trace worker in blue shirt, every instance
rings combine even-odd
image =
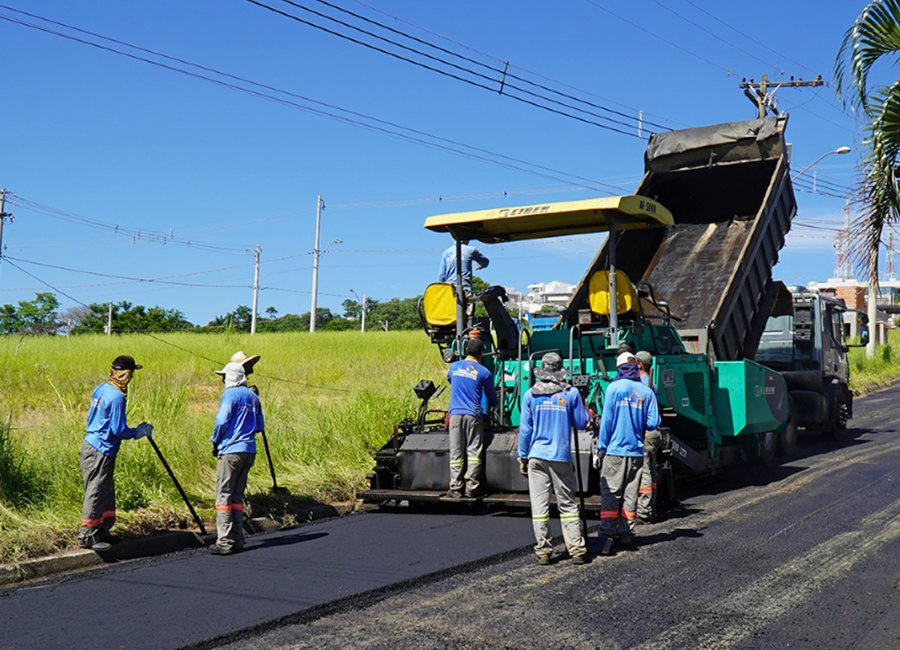
[[[634,544],[634,528],[637,517],[636,511],[644,453],[644,432],[660,427],[660,417],[655,392],[641,381],[640,374],[635,356],[627,351],[617,356],[617,376],[606,389],[595,458],[595,467],[600,470],[601,508],[600,534],[603,539],[602,554],[611,554],[614,540],[624,547]]]
[[[451,389],[449,412],[449,445],[450,467],[449,490],[445,496],[452,499],[482,497],[484,492],[482,484],[483,420],[485,414],[482,410],[482,396],[486,398],[489,407],[498,404],[491,373],[480,363],[483,352],[483,341],[479,338],[470,338],[466,344],[466,357],[451,364],[447,374]]]
[[[127,390],[135,371],[142,368],[130,355],[119,355],[112,362],[108,381],[95,387],[87,416],[86,435],[80,453],[80,463],[85,490],[78,541],[81,548],[90,548],[101,552],[109,549],[109,532],[116,520],[116,505],[114,479],[115,460],[122,440],[149,436],[153,430],[152,425],[143,422],[135,428],[128,427],[126,419],[126,402]]]
[[[536,384],[523,396],[518,443],[518,456],[521,473],[528,477],[534,535],[536,539],[535,553],[539,564],[546,565],[551,563],[552,547],[549,522],[551,487],[555,494],[564,539],[570,556],[575,564],[585,564],[587,560],[586,544],[582,532],[579,510],[575,498],[575,476],[572,462],[571,439],[573,428],[582,429],[587,425],[589,417],[579,392],[567,382],[568,376],[559,354],[552,352],[544,355],[539,366],[534,369]]]
[[[244,498],[249,471],[255,461],[256,447],[256,433],[264,431],[264,420],[259,398],[247,384],[247,375],[260,356],[247,357],[243,363],[232,361],[216,372],[223,377],[224,388],[211,439],[213,456],[217,458],[216,487],[216,515],[217,541],[208,548],[212,554],[225,555],[240,551],[244,547],[243,524]]]
[[[482,254],[479,250],[469,244],[469,240],[461,240],[462,278],[462,284],[465,300],[467,316],[471,319],[474,315],[474,298],[472,290],[473,265],[477,265],[478,270],[485,268],[489,265],[489,259]],[[455,243],[444,251],[441,260],[438,277],[438,282],[447,282],[453,284],[456,288],[457,278],[456,247]]]

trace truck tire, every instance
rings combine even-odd
[[[790,419],[787,425],[778,435],[778,448],[777,452],[779,456],[792,456],[796,451],[798,443],[798,437],[797,414],[791,399],[790,410]]]
[[[778,447],[779,434],[773,431],[758,433],[759,447],[759,456],[757,460],[758,464],[771,464],[775,459]]]
[[[835,441],[840,441],[846,437],[847,427],[850,411],[850,407],[842,396],[836,396],[837,402],[834,408],[832,421],[829,424],[829,428],[823,432],[823,436],[826,440]]]

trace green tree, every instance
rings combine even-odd
[[[60,321],[58,312],[59,302],[54,293],[42,292],[35,294],[34,301],[19,301],[18,306],[7,304],[0,308],[0,331],[5,334],[14,333],[37,335],[49,335],[56,334],[60,327]]]
[[[857,199],[860,210],[857,233],[864,246],[860,261],[867,270],[871,283],[877,283],[878,271],[878,254],[882,233],[886,226],[898,220],[900,212],[900,191],[898,187],[897,168],[900,151],[900,80],[870,88],[869,77],[875,63],[895,64],[900,56],[900,0],[875,0],[866,6],[845,34],[835,61],[835,85],[838,96],[848,101],[865,115],[867,136],[864,142],[865,150],[860,169],[859,193]]]
[[[148,307],[134,304],[128,301],[121,301],[112,305],[112,328],[114,333],[145,332],[164,332],[188,330],[193,328],[193,324],[186,320],[181,311],[157,306]],[[89,305],[89,309],[81,314],[80,322],[74,325],[71,330],[72,334],[105,332],[108,321],[108,305],[98,303]]]

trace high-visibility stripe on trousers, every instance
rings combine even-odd
[[[81,516],[81,525],[78,537],[83,539],[107,533],[116,522],[116,508],[114,482],[115,456],[108,456],[100,452],[88,443],[84,441],[79,457],[85,491]]]
[[[656,513],[657,475],[657,454],[660,444],[660,433],[657,429],[645,433],[644,462],[641,470],[640,487],[637,505],[637,513],[639,518],[648,520],[653,518]]]
[[[483,443],[482,418],[478,416],[463,414],[450,416],[449,439],[449,489],[453,492],[473,494],[481,492],[482,482],[482,463]]]
[[[637,517],[636,511],[643,457],[630,457],[605,455],[600,473],[601,511],[600,534],[607,536],[615,536],[633,531]]]
[[[244,546],[243,524],[244,496],[249,472],[255,461],[255,453],[237,453],[220,455],[217,462],[216,489],[216,510],[217,544],[223,547]]]
[[[586,547],[582,532],[580,515],[575,498],[575,474],[571,463],[551,461],[533,458],[528,461],[528,477],[533,529],[536,541],[535,552],[540,555],[552,553],[552,545],[550,529],[550,502],[551,488],[555,494],[564,539],[569,553],[572,557],[586,553]]]

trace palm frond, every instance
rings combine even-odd
[[[839,98],[846,99],[849,94],[851,103],[863,107],[868,113],[870,104],[868,86],[868,78],[872,67],[878,60],[887,55],[896,55],[900,50],[900,0],[875,0],[866,6],[844,36],[834,65],[834,80],[836,92]]]

